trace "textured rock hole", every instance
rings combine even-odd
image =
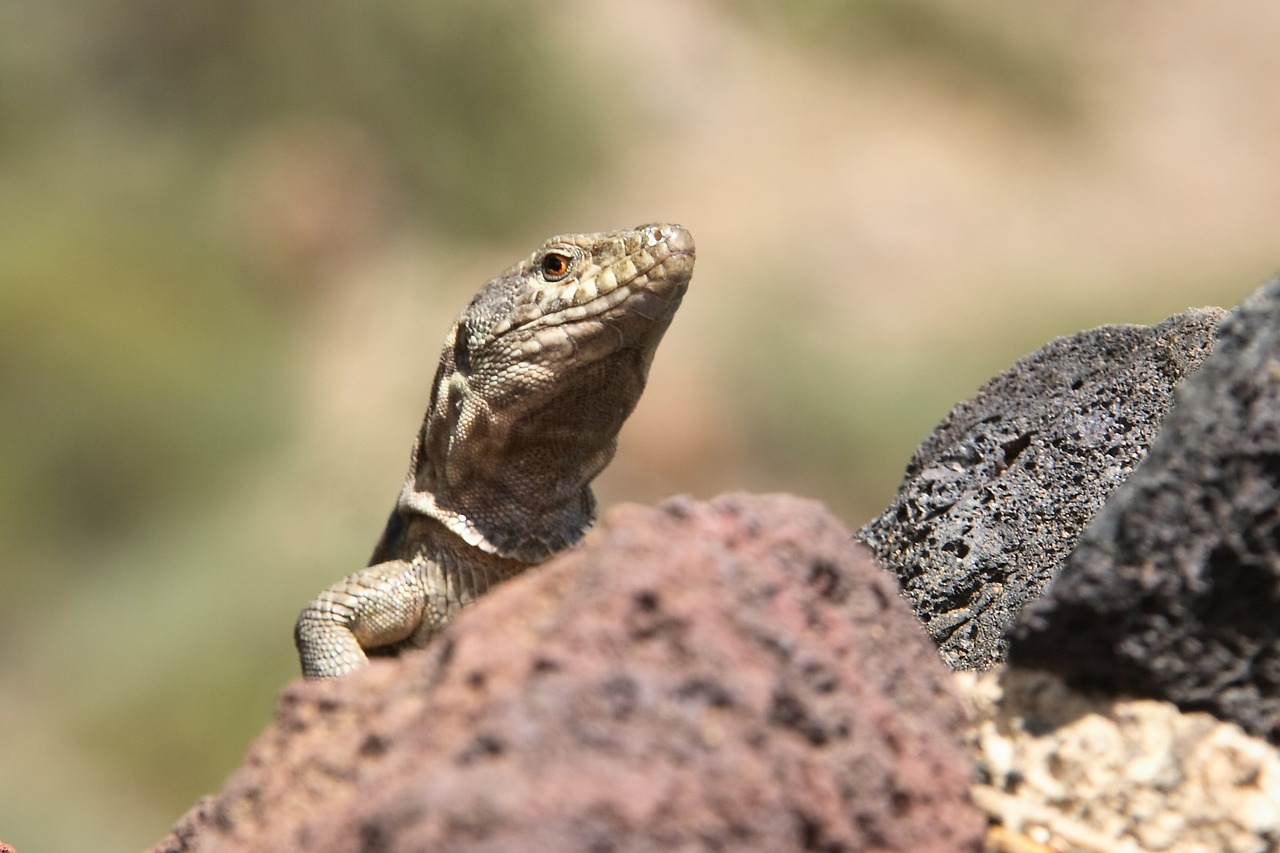
[[[1280,453],[1272,451],[1258,454],[1254,457],[1254,464],[1258,466],[1260,472],[1264,479],[1272,483],[1280,483]]]
[[[903,753],[903,747],[902,742],[897,733],[894,729],[890,728],[883,732],[884,744],[895,757],[900,757]]]
[[[227,833],[234,832],[237,823],[224,803],[218,802],[215,806],[211,819],[212,825],[221,831]],[[254,789],[251,793],[249,801],[256,809],[261,797],[261,789]]]
[[[817,559],[809,566],[808,583],[818,591],[819,595],[826,600],[836,602],[844,597],[838,595],[840,575],[836,567],[831,561],[825,559]]]
[[[645,590],[634,594],[632,602],[633,607],[626,620],[631,638],[636,641],[648,641],[663,634],[678,633],[684,624],[683,620],[675,616],[663,614],[661,596],[654,590]]]
[[[1084,380],[1081,378],[1076,378],[1070,385],[1070,389],[1073,391],[1077,391],[1081,389],[1084,384]]]
[[[826,745],[829,737],[818,721],[813,718],[803,703],[792,694],[784,692],[775,694],[769,717],[770,723],[794,731],[806,739],[811,745],[819,747]]]
[[[391,849],[392,839],[391,834],[379,823],[375,821],[362,823],[359,829],[360,849],[363,853],[382,853]]]
[[[929,512],[922,521],[927,522],[934,520],[948,512],[955,506],[956,501],[951,501],[943,504]]]
[[[534,675],[547,675],[558,671],[562,668],[559,663],[551,659],[544,657],[538,657],[533,661],[531,669]]]
[[[870,587],[869,593],[875,599],[876,611],[883,611],[889,608],[891,599],[879,585]]]
[[[606,679],[601,686],[608,709],[609,714],[613,719],[624,721],[632,716],[638,704],[640,693],[639,685],[631,676],[620,675]]]
[[[958,559],[963,560],[970,552],[970,546],[966,543],[960,540],[952,540],[941,546],[941,551],[948,551],[954,553]]]
[[[359,754],[366,757],[373,758],[379,757],[386,753],[389,746],[388,738],[375,734],[369,734],[362,742],[359,748]]]
[[[866,814],[860,814],[855,817],[854,823],[863,837],[866,845],[863,849],[873,848],[877,849],[889,847],[883,834],[876,825],[876,820],[873,816]],[[830,845],[828,849],[833,853],[844,850],[843,846]]]
[[[646,590],[636,594],[634,598],[634,602],[636,609],[643,613],[649,614],[656,613],[660,608],[660,598],[656,592],[650,590]]]
[[[819,694],[829,694],[835,691],[839,685],[838,679],[834,674],[825,664],[815,661],[810,661],[800,668],[806,684]]]
[[[1200,595],[1198,619],[1207,624],[1231,626],[1238,630],[1247,626],[1265,629],[1266,635],[1277,636],[1271,618],[1259,616],[1258,605],[1265,602],[1267,611],[1275,605],[1277,596],[1272,575],[1259,566],[1256,556],[1260,549],[1251,548],[1249,553],[1242,554],[1233,544],[1223,542],[1210,549],[1207,560],[1211,582],[1207,590]]]
[[[479,734],[462,752],[458,758],[460,764],[471,764],[481,760],[498,757],[504,753],[504,744],[497,738],[488,734]]]
[[[1003,455],[1003,466],[1006,468],[1010,467],[1023,452],[1031,445],[1034,432],[1029,431],[1008,442],[1001,444]]]
[[[903,537],[909,544],[919,544],[925,542],[928,536],[928,529],[921,526],[912,525],[905,528],[903,532]]]
[[[721,684],[706,678],[696,678],[684,682],[675,690],[675,697],[681,701],[700,701],[711,707],[726,708],[733,706],[733,698],[730,692]]]
[[[823,839],[823,832],[821,822],[813,817],[803,812],[797,812],[799,837],[802,849],[808,851],[828,851],[831,847]]]

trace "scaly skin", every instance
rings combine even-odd
[[[412,453],[407,479],[369,566],[321,592],[301,613],[294,634],[305,676],[334,677],[366,664],[368,650],[389,651],[425,644],[458,612],[492,587],[578,542],[596,519],[596,501],[588,485],[614,455],[618,431],[642,394],[653,355],[688,286],[695,260],[693,238],[681,226],[656,224],[625,231],[558,236],[484,286],[462,314],[446,339],[427,412]]]

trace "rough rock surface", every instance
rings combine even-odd
[[[1107,326],[1054,341],[991,380],[972,398],[958,405],[913,456],[895,501],[858,534],[899,577],[903,590],[951,667],[984,669],[1002,661],[1008,647],[1003,635],[1026,602],[1038,596],[1057,573],[1084,528],[1110,494],[1142,460],[1171,403],[1174,386],[1209,354],[1221,309],[1193,309],[1154,326]]]
[[[1081,695],[1050,674],[1011,667],[1000,673],[956,673],[976,720],[971,731],[983,784],[975,788],[975,799],[1002,828],[1047,845],[1039,850],[1070,850],[1085,853],[1266,853],[1280,849],[1280,754],[1265,741],[1204,713],[1181,713],[1172,703],[1150,700],[1117,700]]]
[[[886,572],[817,504],[792,498],[728,496],[706,505],[678,499],[658,509],[619,507],[579,548],[501,587],[455,621],[433,646],[331,681],[297,682],[284,692],[275,719],[219,794],[197,803],[156,851],[339,850],[789,850],[978,851],[984,822],[969,800],[971,762],[959,743],[965,719],[948,674]]]
[[[1124,694],[1165,698],[1191,710],[1207,710],[1273,740],[1280,740],[1280,282],[1279,278],[1255,294],[1222,323],[1217,351],[1178,391],[1176,403],[1146,461],[1089,528],[1047,597],[1025,613],[1013,645],[1013,659],[1022,665],[1053,670],[1081,683]]]

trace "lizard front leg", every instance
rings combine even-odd
[[[367,661],[365,650],[401,641],[411,636],[421,625],[429,601],[421,567],[405,560],[393,560],[372,565],[325,589],[306,606],[296,623],[295,637],[304,675],[311,677],[333,677],[363,666]]]

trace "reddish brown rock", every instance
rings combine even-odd
[[[978,851],[983,821],[968,800],[970,764],[959,743],[964,717],[933,646],[899,596],[892,579],[818,504],[787,497],[728,496],[704,505],[680,498],[657,510],[632,506],[614,510],[586,545],[498,589],[455,622],[434,646],[332,681],[294,683],[283,695],[275,719],[219,795],[202,800],[155,851],[321,850],[777,850]]]

